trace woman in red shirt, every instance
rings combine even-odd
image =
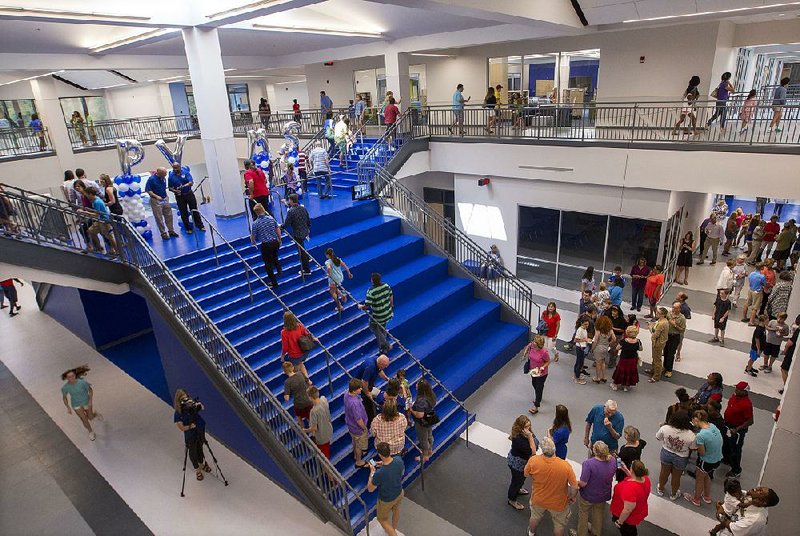
[[[620,465],[622,469],[628,476],[614,487],[610,508],[612,520],[620,531],[621,536],[636,536],[638,532],[637,526],[648,516],[648,499],[651,487],[647,469],[641,460],[634,460],[629,470],[625,464]]]
[[[299,342],[300,337],[305,336],[310,336],[319,344],[318,339],[312,335],[292,313],[288,311],[284,313],[283,322],[284,326],[281,332],[281,336],[282,348],[280,358],[283,363],[287,356],[292,365],[298,370],[310,381],[309,375],[304,365],[304,361],[307,356],[308,352],[301,349]]]
[[[644,317],[646,318],[655,318],[657,305],[661,297],[664,283],[663,267],[660,265],[656,265],[647,277],[644,292],[644,294],[648,299],[650,307],[650,313]]]
[[[384,109],[384,121],[388,134],[393,127],[400,113],[399,109],[396,105],[395,97],[389,97],[388,103]],[[395,150],[392,140],[393,136],[389,135],[387,138],[387,142],[391,151]]]
[[[547,332],[545,337],[548,350],[552,352],[553,356],[553,362],[559,362],[559,355],[556,344],[558,334],[560,330],[560,322],[561,318],[557,310],[556,304],[553,302],[549,302],[541,318],[547,325]]]

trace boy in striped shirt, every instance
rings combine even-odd
[[[387,340],[386,333],[386,326],[393,316],[393,293],[391,287],[387,284],[381,282],[381,275],[378,273],[372,273],[371,278],[372,286],[367,292],[365,304],[359,305],[360,310],[369,310],[370,317],[369,327],[375,336],[379,346],[381,353],[387,353],[391,350],[391,346]]]
[[[306,158],[306,153],[301,149],[299,149],[296,164],[296,169],[300,178],[302,186],[302,191],[305,196],[307,189],[307,181]]]

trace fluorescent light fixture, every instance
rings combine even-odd
[[[266,25],[255,23],[251,26],[256,29],[268,31],[288,33],[302,33],[354,37],[377,38],[382,37],[382,32],[378,31],[353,31],[319,27],[285,26]]]
[[[179,31],[175,28],[159,28],[131,36],[127,38],[104,44],[89,48],[92,53],[98,53],[123,46],[150,39],[170,34]]]
[[[23,81],[26,81],[35,79],[48,76],[65,72],[65,70],[57,70],[59,71],[54,71],[42,74],[10,81],[8,82],[0,83],[0,86],[8,85]]]
[[[412,53],[409,55],[413,56],[424,57],[444,57],[449,58],[454,57],[456,56],[448,54],[426,53]]]
[[[81,18],[81,19],[90,18],[109,20],[117,19],[120,20],[131,20],[144,21],[151,20],[151,17],[146,16],[132,15],[111,14],[95,12],[84,12],[54,9],[34,8],[28,8],[12,6],[0,6],[0,15],[8,15],[21,17],[32,15],[42,15],[68,17]]]
[[[159,79],[153,79],[147,80],[147,82],[151,82],[170,81],[176,81],[183,78],[188,78],[189,75],[175,75],[177,76],[173,76]]]
[[[275,4],[279,5],[284,3],[289,0],[263,0],[254,2],[237,7],[207,15],[206,18],[211,19],[221,18],[221,17],[238,14],[244,12],[257,9],[271,4]]]
[[[115,88],[120,87],[133,85],[134,84],[126,83],[121,83],[119,84],[110,85],[92,88],[88,88],[91,90],[99,90]]]
[[[699,12],[686,14],[655,17],[640,19],[624,20],[623,23],[630,23],[666,20],[671,19],[693,17],[718,14],[723,14],[741,12],[755,10],[760,10],[774,8],[789,6],[800,5],[800,2],[789,2],[787,3],[779,3],[760,6],[755,6],[739,8],[734,8],[715,11]]]

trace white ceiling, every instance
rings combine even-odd
[[[757,16],[760,10],[773,12],[777,11],[798,9],[800,6],[764,7],[779,4],[791,4],[791,0],[578,0],[590,25],[615,24],[620,22],[671,16],[692,15],[728,10],[753,9],[744,13]],[[720,13],[717,18],[737,16],[737,11],[726,13]],[[740,11],[738,15],[744,14]]]

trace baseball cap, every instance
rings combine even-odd
[[[735,389],[738,390],[745,390],[749,388],[749,384],[748,383],[744,381],[740,381],[735,385]]]
[[[502,89],[503,87],[503,85],[499,84],[498,85],[497,83],[496,88]]]

